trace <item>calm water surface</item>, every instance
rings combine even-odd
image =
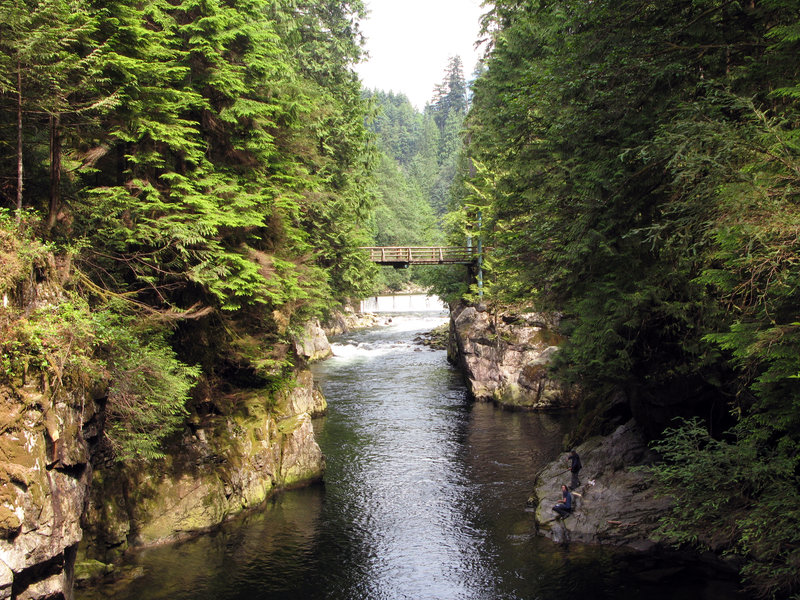
[[[480,599],[561,600],[566,597],[643,599],[725,598],[730,586],[685,576],[648,583],[652,576],[634,575],[628,556],[612,550],[574,545],[564,548],[534,535],[532,514],[524,509],[537,470],[559,453],[563,436],[571,424],[566,417],[501,411],[488,404],[469,402],[459,374],[447,364],[444,351],[433,351],[413,343],[413,337],[446,321],[442,315],[396,315],[391,326],[348,335],[334,344],[335,357],[315,366],[315,377],[329,401],[329,414],[313,424],[328,464],[324,484],[277,495],[262,509],[225,525],[216,532],[176,545],[143,551],[133,559],[141,575],[132,582],[79,591],[78,599],[263,600],[273,599],[476,600]]]

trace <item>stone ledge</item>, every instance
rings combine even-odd
[[[593,438],[576,448],[583,465],[580,475],[581,484],[574,492],[575,505],[572,514],[563,520],[556,519],[552,507],[561,496],[561,484],[569,484],[570,475],[565,457],[549,465],[538,475],[531,504],[535,506],[535,519],[539,533],[561,543],[572,541],[595,544],[608,544],[644,550],[653,548],[658,543],[652,536],[659,518],[670,506],[670,499],[656,496],[648,474],[632,468],[653,462],[654,456],[648,448],[641,432],[632,420],[617,428],[610,436]]]

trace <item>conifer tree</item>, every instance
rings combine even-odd
[[[797,481],[798,405],[800,401],[796,286],[797,220],[796,209],[797,135],[797,9],[780,0],[755,3],[519,2],[499,0],[489,12],[485,32],[491,39],[486,69],[474,84],[474,101],[468,120],[469,154],[479,168],[465,183],[482,194],[494,252],[487,293],[564,313],[563,329],[569,338],[557,360],[555,374],[592,390],[586,408],[600,411],[609,393],[623,391],[630,399],[631,410],[668,459],[656,472],[665,492],[680,498],[662,530],[679,541],[714,540],[746,558],[743,573],[760,596],[787,595],[797,588],[797,523],[800,516]],[[676,429],[667,419],[679,412],[703,417]]]
[[[27,171],[25,204],[49,212],[41,235],[71,258],[70,289],[90,297],[62,323],[83,333],[94,363],[115,382],[109,393],[109,429],[122,455],[156,456],[158,441],[181,421],[189,388],[200,372],[183,364],[182,357],[201,363],[206,378],[214,380],[221,353],[245,362],[258,382],[283,377],[292,357],[266,358],[298,322],[370,290],[373,272],[358,246],[367,244],[372,194],[368,186],[374,159],[364,122],[367,111],[353,67],[361,52],[357,21],[364,9],[360,1],[334,3],[323,0],[148,1],[50,0],[43,2],[1,0],[0,5],[0,68],[2,203],[12,208],[22,201],[21,166]],[[180,322],[172,342],[189,339],[212,320],[219,329],[219,347],[200,352],[195,345],[172,352],[168,323]],[[244,320],[266,340],[258,358],[236,348],[235,331]],[[163,391],[163,398],[151,398],[146,389]],[[2,350],[25,348],[11,343]]]

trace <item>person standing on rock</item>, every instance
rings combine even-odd
[[[553,506],[553,510],[563,519],[571,513],[572,509],[572,495],[566,485],[562,484],[561,488],[562,494],[562,498]]]
[[[570,487],[571,491],[575,489],[580,485],[578,474],[582,467],[582,462],[581,464],[580,457],[574,449],[569,452],[568,460],[570,461],[571,482]]]

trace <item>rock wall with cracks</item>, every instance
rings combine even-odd
[[[0,599],[33,600],[43,598],[71,598],[74,557],[83,533],[78,520],[85,507],[91,475],[88,446],[83,436],[83,423],[90,417],[95,402],[85,394],[69,393],[62,390],[42,392],[37,385],[29,384],[18,388],[5,387],[0,390],[0,558]]]
[[[276,491],[312,482],[322,476],[325,461],[314,436],[312,418],[326,411],[325,399],[315,386],[309,369],[299,368],[292,382],[282,390],[244,390],[214,399],[216,413],[189,418],[182,432],[170,441],[167,458],[147,464],[115,463],[103,443],[104,390],[82,390],[81,386],[64,380],[57,387],[44,380],[0,387],[0,600],[72,600],[75,577],[91,575],[82,565],[101,565],[95,559],[110,563],[131,547],[165,542],[208,529],[263,500]],[[296,351],[302,363],[326,354],[324,333],[314,324],[302,334],[316,339],[297,339]]]
[[[578,390],[561,384],[548,376],[548,366],[563,340],[558,331],[558,319],[556,315],[530,312],[526,313],[492,312],[482,307],[458,305],[451,310],[448,358],[462,369],[471,394],[477,399],[491,401],[508,408],[531,410],[556,410],[575,406]]]
[[[314,436],[312,417],[322,414],[326,408],[326,401],[314,385],[310,371],[302,369],[291,387],[276,394],[258,390],[241,391],[216,401],[223,413],[192,417],[181,435],[168,446],[166,458],[146,465],[107,463],[94,471],[90,497],[83,521],[87,538],[81,544],[78,568],[79,577],[89,577],[93,572],[84,565],[112,562],[130,548],[170,542],[209,529],[246,509],[256,506],[277,490],[290,488],[320,479],[324,470],[324,458]]]

